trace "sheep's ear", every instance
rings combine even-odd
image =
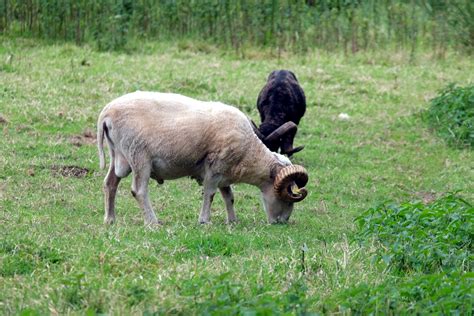
[[[270,169],[270,179],[271,179],[273,183],[278,173],[279,169],[277,166],[278,165],[273,165]]]

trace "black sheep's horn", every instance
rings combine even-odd
[[[304,149],[305,146],[303,145],[301,146],[299,146],[295,148],[292,148],[286,151],[287,152],[283,152],[281,153],[288,155],[286,156],[290,157],[294,154]]]
[[[253,120],[250,120],[254,132],[260,140],[263,140],[265,138],[261,132],[259,130],[257,126]]]
[[[277,140],[290,131],[295,130],[295,134],[296,133],[297,127],[297,125],[291,121],[289,121],[282,125],[270,134],[264,139],[266,141],[264,142],[269,142]]]

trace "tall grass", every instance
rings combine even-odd
[[[99,50],[112,50],[124,48],[130,38],[167,39],[191,38],[226,46],[241,52],[246,46],[271,47],[279,51],[283,50],[304,51],[315,47],[330,50],[342,50],[346,53],[391,47],[409,49],[413,54],[419,47],[427,47],[442,55],[448,47],[473,49],[474,45],[474,4],[469,0],[284,0],[158,0],[100,0],[96,1],[78,0],[1,0],[0,5],[0,30],[6,33],[56,40],[74,41],[78,44],[94,43]]]

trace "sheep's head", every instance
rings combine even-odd
[[[275,177],[272,185],[267,186],[262,189],[262,193],[265,210],[270,223],[286,223],[289,219],[293,210],[294,203],[302,201],[306,197],[308,192],[304,187],[308,181],[308,174],[304,167],[297,165],[288,165],[279,170]]]

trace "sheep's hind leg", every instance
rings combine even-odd
[[[105,196],[105,208],[104,223],[111,224],[115,222],[115,198],[117,189],[120,182],[121,178],[126,177],[131,171],[130,166],[123,156],[118,152],[116,152],[111,149],[111,153],[110,166],[106,177],[104,180],[104,184],[103,188]]]
[[[140,207],[143,211],[144,217],[144,222],[146,226],[154,226],[162,223],[158,220],[154,212],[149,199],[148,194],[148,184],[150,176],[150,166],[147,166],[133,171],[132,194],[138,202]]]
[[[112,159],[110,165],[108,172],[104,181],[103,189],[105,196],[105,205],[104,224],[111,224],[115,222],[115,198],[117,189],[121,178],[117,177],[115,173],[115,164]]]
[[[234,204],[234,198],[232,190],[230,186],[226,186],[228,187],[224,187],[220,188],[220,191],[225,203],[227,212],[227,222],[228,224],[232,223],[237,222],[237,220],[233,204]]]

